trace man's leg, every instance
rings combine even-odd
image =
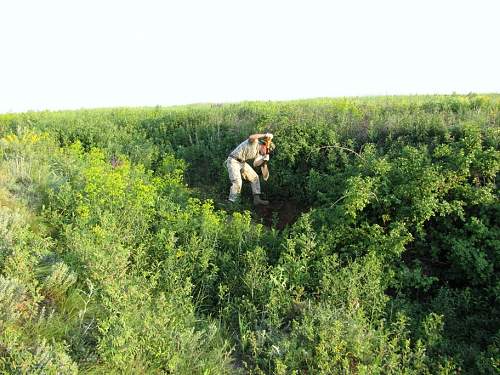
[[[231,183],[230,191],[228,199],[234,203],[237,199],[241,191],[242,185],[242,180],[240,171],[241,169],[241,164],[236,160],[229,158],[226,163]]]
[[[252,192],[254,197],[254,205],[268,205],[269,202],[261,199],[260,196],[261,193],[260,180],[258,175],[249,164],[245,163],[242,170],[242,176],[251,183]]]

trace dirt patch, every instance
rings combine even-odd
[[[295,202],[291,201],[270,201],[270,204],[267,206],[259,206],[255,207],[255,211],[262,220],[264,225],[271,227],[274,227],[280,230],[284,228],[288,225],[293,224],[304,210],[299,207]]]

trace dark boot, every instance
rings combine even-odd
[[[261,199],[259,194],[254,194],[253,197],[253,201],[254,205],[262,205],[266,206],[269,205],[269,201]]]

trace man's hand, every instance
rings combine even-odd
[[[254,167],[258,167],[265,163],[265,161],[267,161],[269,160],[269,156],[268,154],[264,155],[259,154],[254,160],[253,165]]]
[[[265,138],[273,139],[273,134],[271,133],[265,133]]]

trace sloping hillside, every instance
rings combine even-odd
[[[191,374],[249,373],[400,374],[450,373],[493,374],[500,370],[500,248],[498,175],[500,163],[500,95],[471,95],[321,99],[291,102],[257,102],[160,108],[124,108],[0,115],[0,368],[7,373],[162,373]],[[230,181],[222,164],[230,151],[252,133],[272,131],[277,148],[270,161],[271,178],[261,185],[272,206],[255,209],[251,204],[250,189],[245,184],[240,205],[226,204]]]

